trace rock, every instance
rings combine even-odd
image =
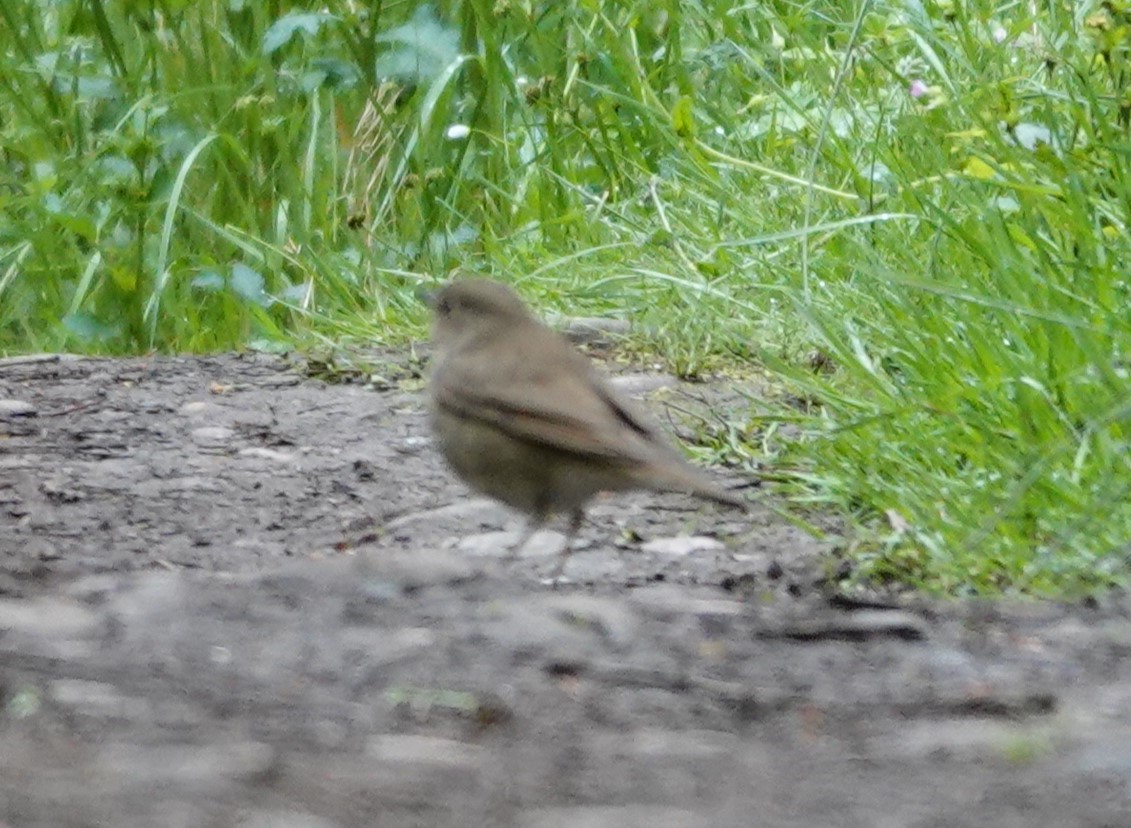
[[[431,445],[431,439],[425,436],[417,435],[413,435],[405,438],[393,447],[400,453],[405,454],[415,454],[419,453]]]
[[[509,531],[496,531],[474,535],[466,536],[458,540],[455,549],[457,553],[474,557],[504,557],[509,555],[514,545],[521,537],[520,533]]]
[[[216,405],[205,401],[191,401],[182,405],[177,412],[183,416],[198,416],[204,414],[216,412],[219,410]]]
[[[626,320],[603,317],[565,317],[563,318],[551,319],[551,323],[562,331],[566,337],[577,344],[607,344],[622,338],[628,334],[631,328],[630,323]]]
[[[438,526],[449,526],[455,529],[462,528],[466,530],[478,526],[504,526],[511,518],[513,513],[489,499],[484,498],[460,499],[447,506],[406,514],[387,522],[384,527],[385,531],[392,532],[425,523],[431,528]]]
[[[201,447],[217,447],[227,445],[235,435],[234,430],[221,426],[207,426],[194,429],[191,433],[191,437],[194,443]]]
[[[903,611],[866,610],[848,613],[840,613],[832,617],[790,620],[760,632],[760,638],[790,638],[807,641],[824,640],[863,640],[882,637],[891,637],[906,640],[921,640],[927,638],[927,625],[919,616]]]
[[[566,551],[569,541],[566,535],[554,530],[543,529],[534,533],[522,547],[516,551],[519,558],[534,558],[556,556]]]
[[[63,638],[86,635],[94,630],[98,623],[98,616],[89,610],[70,602],[47,598],[39,598],[25,601],[0,600],[0,631],[15,633],[34,638]]]
[[[26,401],[14,399],[0,399],[0,417],[32,417],[37,415],[37,408],[31,403]]]
[[[268,460],[282,464],[288,464],[294,462],[296,456],[291,453],[273,450],[263,447],[253,447],[242,449],[238,453],[239,456],[256,458]]]
[[[662,388],[674,387],[678,385],[678,379],[668,374],[653,373],[649,374],[628,374],[617,376],[611,378],[612,384],[626,394],[639,397]]]
[[[659,554],[671,556],[684,556],[697,552],[717,552],[725,549],[725,545],[715,538],[704,536],[673,536],[675,537],[656,538],[642,544],[641,550],[648,553]]]

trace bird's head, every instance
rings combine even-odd
[[[433,338],[437,345],[442,347],[470,336],[484,335],[531,319],[530,313],[518,295],[509,286],[490,280],[468,278],[449,282],[433,295],[430,302],[433,312]]]

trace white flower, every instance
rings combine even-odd
[[[450,140],[461,140],[467,137],[470,133],[470,127],[464,124],[452,124],[445,130],[445,137]]]

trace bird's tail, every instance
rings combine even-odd
[[[748,508],[748,504],[746,500],[735,493],[722,488],[712,482],[708,487],[699,486],[688,493],[707,499],[711,500],[717,503],[746,511]]]
[[[736,493],[722,487],[695,468],[681,465],[678,469],[665,468],[661,470],[653,470],[653,474],[649,476],[649,486],[657,490],[684,493],[713,501],[720,504],[743,510],[748,510],[748,502]]]

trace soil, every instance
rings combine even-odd
[[[505,552],[520,523],[499,506],[472,497],[445,469],[430,443],[420,380],[391,356],[387,383],[326,384],[274,356],[109,360],[49,356],[0,360],[0,827],[280,826],[501,826],[591,828],[715,826],[1003,827],[1131,825],[1131,601],[1119,594],[1076,605],[1015,601],[942,601],[914,595],[874,601],[837,590],[835,549],[789,523],[771,486],[753,489],[749,516],[671,495],[624,495],[596,503],[560,582],[552,580],[562,536],[543,531],[514,559]],[[670,382],[629,375],[639,387]]]

